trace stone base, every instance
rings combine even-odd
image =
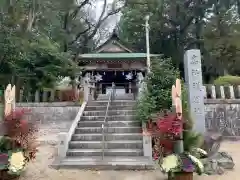
[[[203,161],[205,169],[205,173],[209,175],[214,175],[218,174],[219,175],[223,174],[226,170],[232,170],[234,168],[235,164],[233,161],[232,157],[226,152],[218,152],[218,153],[211,157],[207,159],[204,159]]]

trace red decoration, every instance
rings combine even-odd
[[[182,121],[177,119],[176,115],[169,115],[165,117],[163,118],[165,119],[161,119],[156,122],[160,132],[162,133],[166,133],[172,135],[177,136],[181,133],[183,128],[182,127]]]

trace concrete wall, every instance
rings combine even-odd
[[[39,129],[39,140],[42,141],[49,143],[53,142],[54,144],[57,139],[57,136],[59,132],[67,132],[69,129],[77,113],[80,108],[80,104],[79,104],[72,102],[57,102],[53,103],[17,103],[16,106],[26,108],[30,110],[30,116],[28,116],[29,120],[34,121],[38,121]]]

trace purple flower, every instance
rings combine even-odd
[[[0,169],[3,169],[8,163],[8,154],[2,153],[0,153]]]
[[[185,172],[193,172],[195,168],[193,162],[189,159],[185,157],[186,158],[182,158],[182,170]]]

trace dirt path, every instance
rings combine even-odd
[[[39,152],[36,160],[28,166],[26,174],[20,180],[164,180],[165,176],[161,172],[157,171],[94,171],[72,170],[56,170],[49,167],[49,166],[53,160],[54,153],[55,149],[53,146],[47,145],[42,145],[39,150]],[[235,170],[230,172],[226,172],[223,176],[207,176],[206,175],[199,177],[194,178],[197,180],[239,180],[240,172],[240,152],[239,154],[240,146],[240,141],[238,142],[224,142],[222,146],[222,150],[229,152],[233,157],[236,164]]]

